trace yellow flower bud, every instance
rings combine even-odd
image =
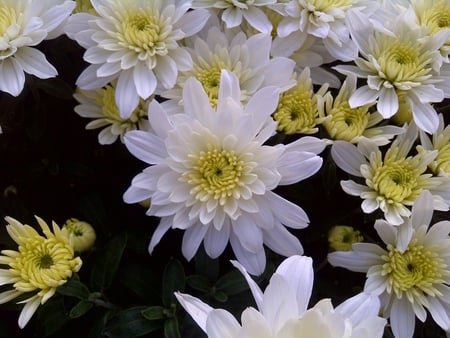
[[[359,231],[355,230],[349,226],[340,225],[336,225],[329,231],[328,236],[329,245],[331,250],[336,251],[348,251],[352,250],[352,244],[354,243],[363,241],[363,237]]]
[[[94,229],[89,223],[79,220],[75,218],[71,218],[66,221],[63,227],[63,231],[66,231],[68,234],[72,245],[75,251],[81,252],[89,250],[94,244],[96,238],[96,234]]]

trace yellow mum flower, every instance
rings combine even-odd
[[[0,285],[12,284],[13,289],[0,293],[0,304],[5,303],[25,293],[33,292],[30,297],[20,302],[25,304],[19,317],[18,324],[21,329],[26,325],[40,304],[44,304],[47,300],[55,294],[57,288],[71,278],[72,274],[80,269],[82,262],[80,258],[76,257],[68,236],[53,221],[52,232],[46,222],[35,216],[45,236],[41,236],[35,229],[28,225],[23,224],[11,217],[6,217],[8,234],[18,245],[18,250],[1,250],[0,263],[9,267],[0,270]]]
[[[364,238],[360,233],[360,232],[349,226],[340,225],[336,225],[329,231],[328,235],[328,239],[329,245],[331,250],[340,251],[348,251],[352,250],[352,243],[362,242]]]

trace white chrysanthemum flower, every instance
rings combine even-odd
[[[413,337],[415,325],[415,317],[424,322],[427,316],[427,309],[436,323],[446,331],[450,331],[450,307],[449,303],[450,295],[450,221],[442,221],[430,226],[433,212],[433,196],[425,190],[413,205],[410,219],[406,217],[399,226],[394,226],[383,220],[377,220],[375,224],[376,231],[385,244],[386,248],[370,243],[361,243],[353,244],[353,251],[329,253],[328,260],[332,265],[346,268],[353,271],[367,273],[367,279],[363,290],[379,295],[383,317],[390,318],[390,324],[396,338],[408,338]]]
[[[174,99],[174,103],[178,103],[182,97],[182,88],[187,78],[194,77],[201,82],[212,104],[216,105],[218,97],[221,71],[225,69],[231,71],[238,77],[241,94],[240,99],[244,104],[259,89],[266,86],[287,87],[295,83],[291,80],[295,63],[290,59],[282,57],[270,58],[271,40],[270,35],[261,33],[248,37],[242,32],[235,34],[220,31],[218,27],[212,27],[208,31],[205,39],[197,38],[189,39],[186,43],[193,61],[193,67],[186,71],[180,72],[176,86],[171,90],[161,93],[166,98]]]
[[[156,101],[150,102],[149,119],[153,131],[130,131],[125,136],[125,143],[131,153],[151,165],[133,179],[131,186],[124,195],[125,202],[134,204],[151,197],[151,205],[146,214],[161,217],[161,221],[153,236],[149,246],[150,253],[169,228],[185,229],[181,251],[188,260],[193,257],[202,241],[208,255],[214,258],[221,254],[229,241],[238,260],[253,274],[261,274],[265,267],[265,257],[264,244],[279,254],[287,256],[302,253],[303,249],[298,239],[287,231],[285,226],[297,229],[306,227],[309,221],[305,211],[271,191],[279,185],[291,184],[311,176],[319,170],[323,161],[317,154],[326,147],[322,140],[311,137],[305,137],[287,145],[279,144],[275,146],[264,145],[265,141],[276,132],[276,123],[270,118],[278,103],[279,91],[274,87],[263,88],[254,95],[244,107],[240,102],[240,90],[237,77],[229,71],[223,71],[216,110],[212,108],[207,94],[199,81],[193,78],[187,80],[183,91],[184,113],[169,116]]]
[[[148,129],[147,110],[148,112],[148,102],[154,98],[152,97],[146,100],[140,99],[139,104],[128,118],[122,118],[114,99],[116,86],[115,82],[102,88],[94,90],[85,90],[77,89],[74,97],[80,104],[74,107],[74,111],[82,117],[86,118],[95,119],[86,125],[86,129],[92,129],[103,128],[98,135],[98,140],[100,144],[113,144],[119,137],[123,144],[123,138],[126,132],[137,129],[144,130]]]
[[[410,208],[423,190],[429,190],[434,196],[434,209],[444,211],[448,210],[450,203],[450,179],[443,177],[433,177],[427,171],[427,166],[437,157],[437,151],[422,152],[412,156],[410,151],[416,140],[418,131],[417,127],[412,123],[405,132],[396,138],[384,155],[374,143],[364,139],[360,140],[357,147],[347,142],[339,141],[335,142],[331,150],[334,161],[342,169],[352,175],[363,178],[365,184],[359,184],[352,180],[341,181],[341,185],[344,191],[350,195],[359,196],[363,199],[361,206],[364,213],[371,213],[378,209],[384,212],[385,219],[392,224],[397,225],[403,222],[403,217],[408,217],[410,213]]]
[[[45,237],[40,235],[34,228],[10,217],[6,217],[8,234],[18,245],[17,251],[11,250],[1,250],[0,264],[8,267],[0,269],[0,286],[12,284],[13,289],[0,292],[0,305],[23,295],[28,296],[18,303],[25,304],[20,314],[18,322],[20,329],[26,325],[40,305],[44,303],[55,294],[58,287],[64,284],[71,278],[72,274],[81,268],[82,262],[80,258],[75,256],[71,241],[67,233],[61,230],[57,224],[53,222],[51,231],[45,221],[38,217],[36,219],[40,226]]]
[[[438,123],[437,113],[431,105],[432,102],[440,102],[448,93],[447,84],[439,85],[443,80],[440,76],[442,58],[439,49],[450,35],[450,31],[441,31],[431,36],[426,34],[427,30],[412,24],[411,11],[405,11],[398,15],[391,28],[392,32],[376,30],[367,17],[358,11],[349,11],[347,17],[352,38],[358,46],[361,56],[355,60],[356,66],[338,66],[334,68],[343,73],[354,73],[359,77],[367,79],[367,84],[358,88],[350,98],[350,107],[359,107],[377,100],[377,109],[384,118],[389,118],[398,112],[400,96],[410,105],[414,120],[420,129],[432,133],[436,130]]]
[[[271,23],[262,9],[277,2],[275,0],[192,0],[192,8],[213,8],[221,10],[220,17],[225,23],[227,29],[240,26],[244,20],[253,28],[262,33],[270,33],[272,29]]]
[[[358,53],[357,47],[350,38],[346,23],[346,12],[350,9],[358,4],[359,0],[291,0],[290,2],[273,5],[272,8],[284,16],[277,28],[278,35],[281,37],[291,36],[291,40],[296,40],[303,41],[306,35],[310,35],[320,39],[329,53],[338,60],[346,61],[350,61],[355,59]]]
[[[450,126],[445,126],[444,119],[442,113],[439,116],[439,123],[437,131],[432,135],[431,140],[422,130],[420,133],[421,146],[417,147],[419,152],[424,151],[430,151],[437,150],[438,152],[436,157],[429,165],[429,167],[435,175],[439,176],[443,176],[450,177]]]
[[[334,309],[329,299],[323,299],[308,310],[308,306],[313,286],[313,271],[311,258],[296,255],[288,258],[283,261],[272,276],[264,293],[238,262],[232,262],[243,274],[249,285],[258,309],[251,307],[246,308],[241,314],[241,324],[226,310],[213,308],[196,298],[176,291],[175,295],[182,306],[210,338],[285,338],[308,337],[335,338],[381,338],[383,334],[386,320],[377,316],[380,304],[376,296],[368,294],[361,294],[347,300]]]
[[[329,91],[326,95],[318,97],[318,108],[319,116],[323,118],[322,126],[323,126],[332,140],[338,140],[347,141],[351,143],[357,143],[363,138],[368,139],[379,146],[388,144],[393,137],[403,132],[403,128],[392,126],[378,126],[384,118],[377,112],[371,113],[370,108],[376,103],[374,102],[355,108],[350,108],[349,99],[356,89],[357,80],[355,76],[350,74],[344,82],[335,98]]]
[[[190,55],[179,43],[182,39],[198,32],[205,24],[209,16],[206,10],[201,9],[190,11],[191,0],[154,0],[150,1],[130,0],[123,1],[105,0],[90,0],[98,16],[85,13],[78,13],[71,16],[66,27],[66,34],[87,49],[84,55],[84,59],[91,64],[82,73],[77,80],[77,84],[81,89],[88,90],[100,88],[117,79],[116,95],[115,99],[122,118],[128,118],[132,113],[139,103],[139,98],[146,99],[160,89],[168,89],[174,86],[178,71],[191,68],[192,62]]]
[[[25,72],[42,79],[50,78],[57,76],[57,71],[47,60],[44,54],[34,47],[44,40],[54,38],[62,33],[61,26],[71,13],[75,6],[74,1],[54,0],[3,0],[0,6],[0,90],[17,97],[22,91],[25,83]]]
[[[317,125],[323,122],[324,118],[319,117],[318,101],[320,97],[324,96],[327,92],[328,88],[326,84],[321,87],[315,93],[313,90],[312,81],[310,77],[310,68],[305,68],[297,78],[297,83],[296,85],[281,93],[278,105],[273,115],[274,120],[278,122],[277,130],[286,134],[314,134],[318,132]]]

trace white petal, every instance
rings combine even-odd
[[[385,118],[389,118],[397,113],[399,105],[398,97],[394,88],[386,88],[382,87],[378,101],[377,108],[379,113]]]
[[[365,157],[358,150],[354,145],[348,142],[342,141],[337,141],[332,144],[331,150],[331,154],[333,159],[338,167],[348,173],[354,176],[362,177],[360,169],[361,165],[366,163]]]
[[[390,323],[395,337],[412,338],[414,333],[415,325],[415,315],[410,304],[406,297],[401,298],[403,299],[395,299],[392,305],[390,319]]]
[[[380,302],[378,296],[368,293],[363,292],[359,294],[348,299],[335,308],[336,311],[342,314],[351,321],[354,327],[368,318],[373,317],[377,317],[379,312],[380,306]]]
[[[218,98],[217,107],[218,107],[217,111],[222,111],[221,107],[225,105],[226,100],[230,98],[239,103],[241,99],[241,93],[239,84],[239,80],[233,72],[223,69],[221,73]]]
[[[262,10],[253,6],[251,6],[243,13],[244,17],[250,25],[258,31],[264,33],[270,33],[272,30],[272,25]]]
[[[256,304],[259,310],[263,309],[262,308],[263,298],[263,293],[258,285],[251,277],[246,270],[244,266],[239,263],[238,261],[233,261],[232,259],[231,263],[242,273],[248,284],[251,291]]]
[[[21,329],[23,329],[29,321],[39,306],[42,298],[36,295],[24,301],[26,302],[21,312],[18,320],[18,324]]]
[[[228,222],[223,224],[222,229],[218,230],[214,226],[210,226],[204,238],[204,244],[205,250],[209,257],[213,258],[217,258],[224,250],[229,240],[230,226]]]
[[[48,62],[43,53],[36,49],[28,47],[21,47],[15,55],[17,60],[20,64],[25,72],[34,75],[39,78],[45,79],[57,76],[57,70]]]
[[[292,234],[283,226],[275,226],[271,229],[264,229],[263,232],[264,240],[264,244],[268,247],[273,251],[281,255],[288,257],[292,255],[299,255],[303,254],[303,248],[299,241],[297,237]]]
[[[174,293],[178,301],[183,307],[186,311],[195,321],[202,330],[207,334],[206,328],[206,324],[208,316],[213,310],[213,308],[203,302],[199,299],[187,294],[185,294],[178,292]]]
[[[241,328],[238,322],[233,316],[233,315],[226,311],[221,309],[213,309],[209,314],[207,318],[206,325],[206,330],[209,338],[231,338],[238,337],[239,330]]]
[[[136,89],[137,94],[142,98],[146,99],[154,93],[157,83],[156,77],[152,71],[146,66],[144,62],[138,62],[133,70],[134,82]]]
[[[164,235],[170,228],[172,225],[172,217],[163,217],[154,232],[148,247],[148,251],[151,255],[153,251],[155,246],[159,243],[161,239]]]
[[[421,194],[415,201],[411,211],[411,223],[414,228],[417,228],[423,225],[429,225],[431,221],[433,214],[434,207],[433,204],[433,196],[428,190],[424,190]]]
[[[278,165],[277,168],[282,177],[278,185],[287,185],[295,183],[310,177],[319,171],[322,165],[322,158],[312,153],[300,152],[289,152],[285,151],[277,162]]]
[[[270,191],[268,191],[265,195],[275,217],[277,217],[280,222],[286,226],[296,229],[301,229],[307,227],[309,223],[309,219],[307,215],[302,208],[297,205]]]
[[[116,103],[120,113],[121,118],[126,119],[130,117],[132,113],[136,108],[139,102],[139,98],[134,81],[133,70],[124,70],[119,75],[116,87],[115,96]]]
[[[0,90],[8,93],[14,96],[18,96],[23,89],[25,81],[25,76],[22,68],[18,61],[10,57],[0,62]]]
[[[349,103],[352,108],[354,108],[359,107],[367,104],[375,102],[379,95],[379,91],[371,89],[367,86],[363,86],[359,88],[350,96]]]
[[[75,84],[82,89],[89,90],[97,89],[103,87],[110,82],[116,77],[116,73],[108,76],[102,77],[97,76],[97,72],[101,65],[90,65],[80,74]]]
[[[314,279],[314,273],[312,265],[312,258],[304,256],[294,255],[282,261],[275,273],[282,275],[295,293],[295,296],[297,303],[298,314],[301,314],[307,310],[312,291]]]
[[[209,227],[202,224],[191,226],[191,227],[185,230],[183,237],[182,244],[182,252],[185,258],[189,261],[193,258],[199,247]]]
[[[333,252],[328,254],[328,260],[331,265],[348,269],[352,271],[359,272],[367,272],[369,268],[375,265],[380,264],[381,261],[380,254],[386,254],[381,248],[374,244],[363,243],[365,245],[359,245],[359,248],[375,249],[371,252],[368,250],[364,251],[360,250],[356,251],[337,252]],[[354,248],[358,247],[356,244],[352,244]]]
[[[167,156],[167,152],[165,150],[164,142],[157,136],[146,131],[134,130],[125,134],[124,138],[125,144],[128,149],[134,156],[143,161],[149,164],[155,164],[159,163]]]
[[[165,89],[170,89],[174,87],[178,73],[177,65],[173,59],[169,56],[158,57],[156,66],[153,70],[155,73],[159,84]]]
[[[192,36],[197,33],[202,29],[209,18],[211,14],[207,10],[203,9],[197,9],[186,13],[177,21],[174,27],[179,28],[182,30],[186,37]]]
[[[421,103],[418,99],[411,97],[406,97],[407,102],[410,104],[413,113],[413,117],[414,121],[419,128],[430,134],[435,133],[437,129],[439,124],[439,120],[438,115],[435,109],[428,103]]]
[[[183,92],[183,100],[185,111],[192,116],[196,117],[206,125],[208,126],[211,125],[211,121],[213,112],[211,106],[209,99],[200,82],[192,77],[187,79],[184,85]]]
[[[232,28],[237,26],[241,24],[242,20],[242,11],[233,7],[228,7],[222,14],[222,20],[226,23],[226,27],[228,28]]]
[[[249,252],[256,253],[263,249],[263,237],[262,232],[259,226],[252,219],[251,215],[246,217],[242,214],[237,220],[232,222],[232,230],[235,235],[238,239],[244,249]]]
[[[429,304],[428,309],[434,320],[444,331],[449,331],[450,329],[450,307],[448,303],[446,304],[442,304],[444,303],[434,297],[427,297]]]
[[[351,180],[345,180],[340,182],[342,189],[347,193],[354,196],[360,196],[362,193],[371,191],[368,187],[364,185],[358,184]]]
[[[242,264],[249,273],[253,275],[261,275],[264,271],[266,263],[266,258],[264,248],[255,254],[248,251],[243,248],[238,238],[232,233],[230,235],[230,243],[238,261]]]

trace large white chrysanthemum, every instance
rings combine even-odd
[[[25,72],[42,79],[50,78],[57,76],[57,71],[47,60],[44,54],[34,47],[44,40],[54,38],[62,33],[61,28],[64,21],[68,18],[75,6],[75,1],[53,0],[5,0],[0,3],[0,90],[17,97],[22,91],[25,83]]]
[[[180,72],[176,86],[171,90],[161,93],[166,98],[174,99],[175,104],[180,101],[182,96],[182,86],[189,77],[194,77],[201,82],[210,99],[211,104],[215,105],[218,97],[221,72],[224,68],[234,73],[238,77],[241,93],[241,101],[246,102],[259,89],[266,86],[287,87],[294,84],[292,78],[295,62],[285,57],[270,57],[270,53],[272,40],[270,35],[261,33],[253,35],[248,38],[242,31],[234,35],[231,31],[221,32],[218,27],[213,27],[208,30],[205,39],[198,37],[186,40],[186,44],[193,61],[193,67],[186,71]]]
[[[226,28],[232,28],[240,26],[244,20],[253,28],[262,33],[270,33],[272,29],[272,26],[264,11],[261,9],[277,2],[275,0],[192,0],[192,8],[215,8],[221,10],[223,10],[220,15],[221,19],[225,22]]]
[[[431,103],[441,101],[450,94],[448,87],[441,75],[442,59],[439,49],[450,35],[450,30],[443,30],[431,36],[427,35],[428,30],[413,24],[414,16],[411,10],[406,10],[397,16],[396,20],[392,20],[391,26],[380,31],[371,23],[368,17],[356,10],[350,11],[347,15],[351,36],[358,46],[361,57],[355,60],[356,66],[346,65],[334,67],[339,71],[346,74],[352,73],[367,80],[367,84],[358,88],[350,98],[350,107],[358,107],[376,101],[378,110],[384,118],[389,118],[396,114],[399,108],[399,100],[404,100],[411,108],[414,120],[419,128],[429,133],[436,131],[438,124],[438,116]]]
[[[408,338],[413,337],[415,325],[415,317],[424,322],[427,316],[426,308],[437,324],[446,331],[450,330],[450,231],[450,221],[443,221],[430,225],[433,212],[433,196],[425,190],[414,204],[410,218],[404,218],[403,223],[396,227],[383,220],[376,221],[375,228],[378,234],[385,244],[385,248],[369,243],[354,243],[352,251],[330,253],[327,258],[332,265],[346,268],[353,271],[367,273],[367,279],[363,290],[380,296],[383,317],[389,318],[394,335],[398,338]]]
[[[238,262],[232,262],[244,276],[250,287],[258,309],[251,307],[246,308],[242,313],[240,324],[228,311],[221,309],[214,309],[200,300],[187,294],[175,293],[179,302],[192,317],[204,332],[211,338],[286,338],[309,337],[332,338],[382,338],[386,321],[378,316],[378,312],[380,304],[376,296],[368,294],[361,294],[351,298],[334,309],[329,299],[323,299],[308,310],[308,306],[313,286],[313,271],[311,258],[296,255],[288,258],[283,261],[272,276],[264,293]]]
[[[302,247],[298,239],[287,231],[285,226],[298,229],[308,226],[308,217],[301,208],[271,191],[279,185],[291,184],[311,176],[319,170],[323,160],[316,154],[324,150],[324,141],[311,137],[306,137],[287,145],[268,146],[263,143],[276,132],[276,123],[270,118],[278,103],[279,91],[276,87],[266,87],[257,92],[244,107],[240,104],[240,90],[237,77],[229,71],[223,71],[216,110],[212,108],[210,101],[200,82],[193,78],[187,80],[183,90],[184,113],[169,116],[155,100],[149,105],[149,121],[154,131],[130,131],[125,136],[125,143],[131,153],[151,165],[133,179],[131,186],[124,195],[125,202],[134,203],[151,198],[151,205],[147,214],[161,217],[161,221],[152,238],[149,248],[150,253],[169,228],[185,229],[182,247],[183,254],[188,260],[193,257],[202,241],[209,256],[217,257],[223,252],[229,240],[238,260],[253,274],[261,274],[265,267],[265,254],[263,244],[282,255],[287,256],[302,253]]]
[[[427,171],[427,166],[437,157],[437,151],[421,152],[415,155],[410,155],[410,151],[416,140],[418,131],[417,127],[412,122],[405,133],[398,135],[384,155],[374,143],[363,139],[358,143],[357,147],[347,142],[339,141],[335,142],[331,150],[333,158],[339,167],[350,174],[364,179],[363,184],[359,184],[352,180],[341,181],[341,185],[344,191],[350,195],[359,196],[363,199],[361,206],[364,213],[371,213],[378,209],[384,212],[385,219],[392,224],[397,225],[403,223],[403,217],[410,216],[410,208],[423,190],[429,190],[434,196],[434,208],[438,210],[447,211],[450,204],[450,179],[446,177],[433,177]]]
[[[124,1],[104,0],[90,0],[99,16],[92,15],[87,13],[79,13],[72,15],[66,26],[66,32],[69,37],[76,40],[80,45],[87,49],[84,55],[84,59],[91,64],[82,72],[77,81],[77,85],[82,89],[88,90],[100,88],[117,78],[116,94],[115,98],[122,118],[128,118],[139,103],[139,98],[146,99],[160,88],[169,89],[174,85],[177,77],[178,70],[188,70],[192,65],[192,60],[188,52],[180,46],[179,41],[198,32],[202,28],[209,16],[206,10],[198,10],[188,11],[191,6],[191,0],[154,0],[150,1],[128,0]]]

